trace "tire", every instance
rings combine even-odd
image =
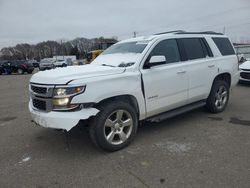
[[[24,74],[24,73],[23,69],[19,68],[17,70],[18,75],[19,74]]]
[[[121,101],[115,101],[113,102],[105,103],[98,108],[100,111],[95,117],[90,120],[89,134],[92,141],[96,146],[106,151],[113,152],[121,149],[127,146],[131,143],[135,136],[137,131],[138,123],[138,117],[136,112],[134,108],[128,103]]]
[[[212,87],[210,94],[207,100],[206,105],[207,109],[212,113],[219,113],[224,111],[228,103],[230,93],[229,88],[229,86],[227,82],[223,80],[215,80]]]

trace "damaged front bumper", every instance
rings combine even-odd
[[[94,108],[84,108],[78,111],[68,112],[59,112],[53,111],[49,112],[45,112],[34,110],[32,107],[32,103],[30,100],[29,105],[29,110],[33,119],[35,123],[43,127],[47,128],[62,129],[68,131],[77,125],[80,120],[86,120],[90,118],[91,116],[95,116],[99,111],[98,109]]]

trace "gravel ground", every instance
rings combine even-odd
[[[221,187],[237,187],[246,188],[250,187],[250,86],[244,85],[238,85],[231,93],[230,101],[226,110],[220,114],[209,114],[202,108],[179,116],[160,123],[150,124],[145,124],[139,127],[138,135],[130,146],[120,151],[113,153],[106,153],[95,148],[90,141],[86,129],[73,128],[67,135],[61,132],[36,126],[32,123],[28,109],[28,82],[31,75],[13,75],[9,76],[0,76],[0,187],[17,187],[22,188],[35,187],[39,188],[52,187],[176,187]]]

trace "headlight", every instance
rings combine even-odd
[[[54,91],[54,98],[61,98],[65,97],[79,94],[85,91],[85,86],[79,86],[75,87],[69,87],[55,88]]]
[[[71,104],[71,101],[74,96],[83,93],[85,90],[86,86],[79,86],[75,87],[64,87],[56,88],[54,89],[52,102],[53,106],[53,110],[70,110],[75,109],[82,106],[80,105],[82,104]]]
[[[67,98],[54,98],[52,101],[53,106],[53,110],[63,111],[68,110],[72,110],[78,108],[82,107],[81,106],[80,104],[70,104],[70,102],[71,98],[69,97]]]
[[[56,106],[65,106],[69,104],[70,99],[68,98],[56,98],[58,99],[53,99],[53,105]]]

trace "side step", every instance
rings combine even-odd
[[[173,117],[189,111],[199,108],[206,105],[206,103],[203,99],[202,101],[196,102],[179,108],[165,112],[155,116],[149,118],[145,121],[154,122],[159,122]]]

